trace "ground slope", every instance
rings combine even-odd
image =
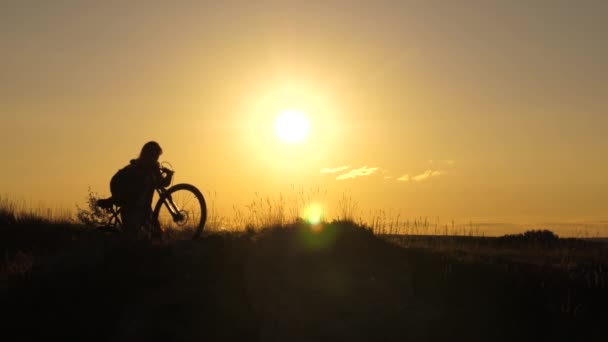
[[[74,227],[46,225],[0,227],[1,252],[6,255],[0,297],[7,317],[1,321],[6,333],[26,337],[111,341],[157,340],[173,341],[212,340],[283,341],[454,341],[569,340],[600,340],[602,327],[608,321],[603,309],[608,302],[604,288],[594,288],[568,280],[568,274],[509,264],[487,264],[481,260],[465,261],[439,253],[398,247],[353,224],[336,222],[317,228],[302,224],[271,228],[257,232],[210,234],[199,240],[156,244],[145,241],[129,241],[117,236]]]

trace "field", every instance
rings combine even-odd
[[[18,336],[22,340],[56,338],[63,340],[128,341],[146,340],[187,341],[195,340],[300,341],[604,341],[608,317],[608,244],[599,240],[561,239],[541,232],[525,235],[490,238],[454,236],[410,236],[373,234],[369,228],[347,221],[336,221],[315,226],[300,222],[237,232],[211,232],[194,241],[160,243],[143,240],[129,240],[117,234],[97,231],[74,223],[40,219],[33,216],[19,219],[0,214],[0,298],[5,316],[2,321],[4,336]]]

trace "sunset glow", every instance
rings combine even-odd
[[[608,265],[608,0],[312,0],[147,1],[7,0],[0,4],[0,302],[9,316],[3,336],[24,340],[65,339],[223,341],[606,341]]]
[[[340,214],[339,200],[346,191],[357,204],[356,217],[384,210],[405,221],[433,219],[433,225],[487,223],[488,234],[518,231],[522,226],[548,222],[562,224],[562,235],[574,234],[573,221],[593,234],[608,234],[608,159],[603,157],[608,148],[607,62],[608,58],[606,2],[583,5],[542,1],[532,8],[524,1],[424,1],[234,2],[151,2],[123,5],[101,2],[94,9],[82,2],[39,1],[35,7],[17,1],[2,7],[0,13],[2,52],[1,73],[7,81],[0,94],[0,153],[4,161],[0,187],[0,196],[26,202],[26,206],[72,210],[85,204],[87,188],[108,197],[110,177],[137,156],[143,143],[155,139],[163,148],[162,160],[170,162],[176,170],[175,182],[195,183],[205,194],[218,193],[213,203],[221,216],[232,217],[236,210],[245,211],[255,193],[273,198],[303,189],[318,188],[327,193],[324,216],[330,219]],[[296,203],[291,216],[300,216],[301,203]]]

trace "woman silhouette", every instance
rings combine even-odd
[[[165,168],[161,168],[158,159],[162,153],[162,149],[158,143],[154,141],[149,141],[142,148],[139,157],[130,161],[129,165],[119,171],[116,176],[112,179],[110,186],[115,202],[122,206],[121,215],[122,221],[126,231],[137,232],[142,225],[147,224],[152,224],[151,217],[152,210],[151,205],[154,193],[156,187],[166,187],[170,185],[174,171]]]

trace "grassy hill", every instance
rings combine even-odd
[[[0,251],[4,259],[0,271],[0,299],[6,316],[2,321],[4,334],[37,339],[53,337],[64,339],[106,341],[164,340],[169,341],[214,340],[271,341],[472,341],[604,340],[603,330],[608,322],[607,255],[606,244],[561,239],[547,244],[512,238],[480,241],[494,248],[473,248],[465,242],[451,242],[430,237],[420,244],[412,237],[397,240],[373,235],[369,230],[349,222],[332,222],[316,228],[303,223],[252,231],[208,234],[196,241],[157,243],[127,240],[116,234],[98,232],[82,226],[33,220],[5,220],[0,226]],[[549,253],[559,245],[575,256],[578,250],[595,251],[565,265],[535,262],[535,256]],[[538,253],[523,253],[531,247]]]

